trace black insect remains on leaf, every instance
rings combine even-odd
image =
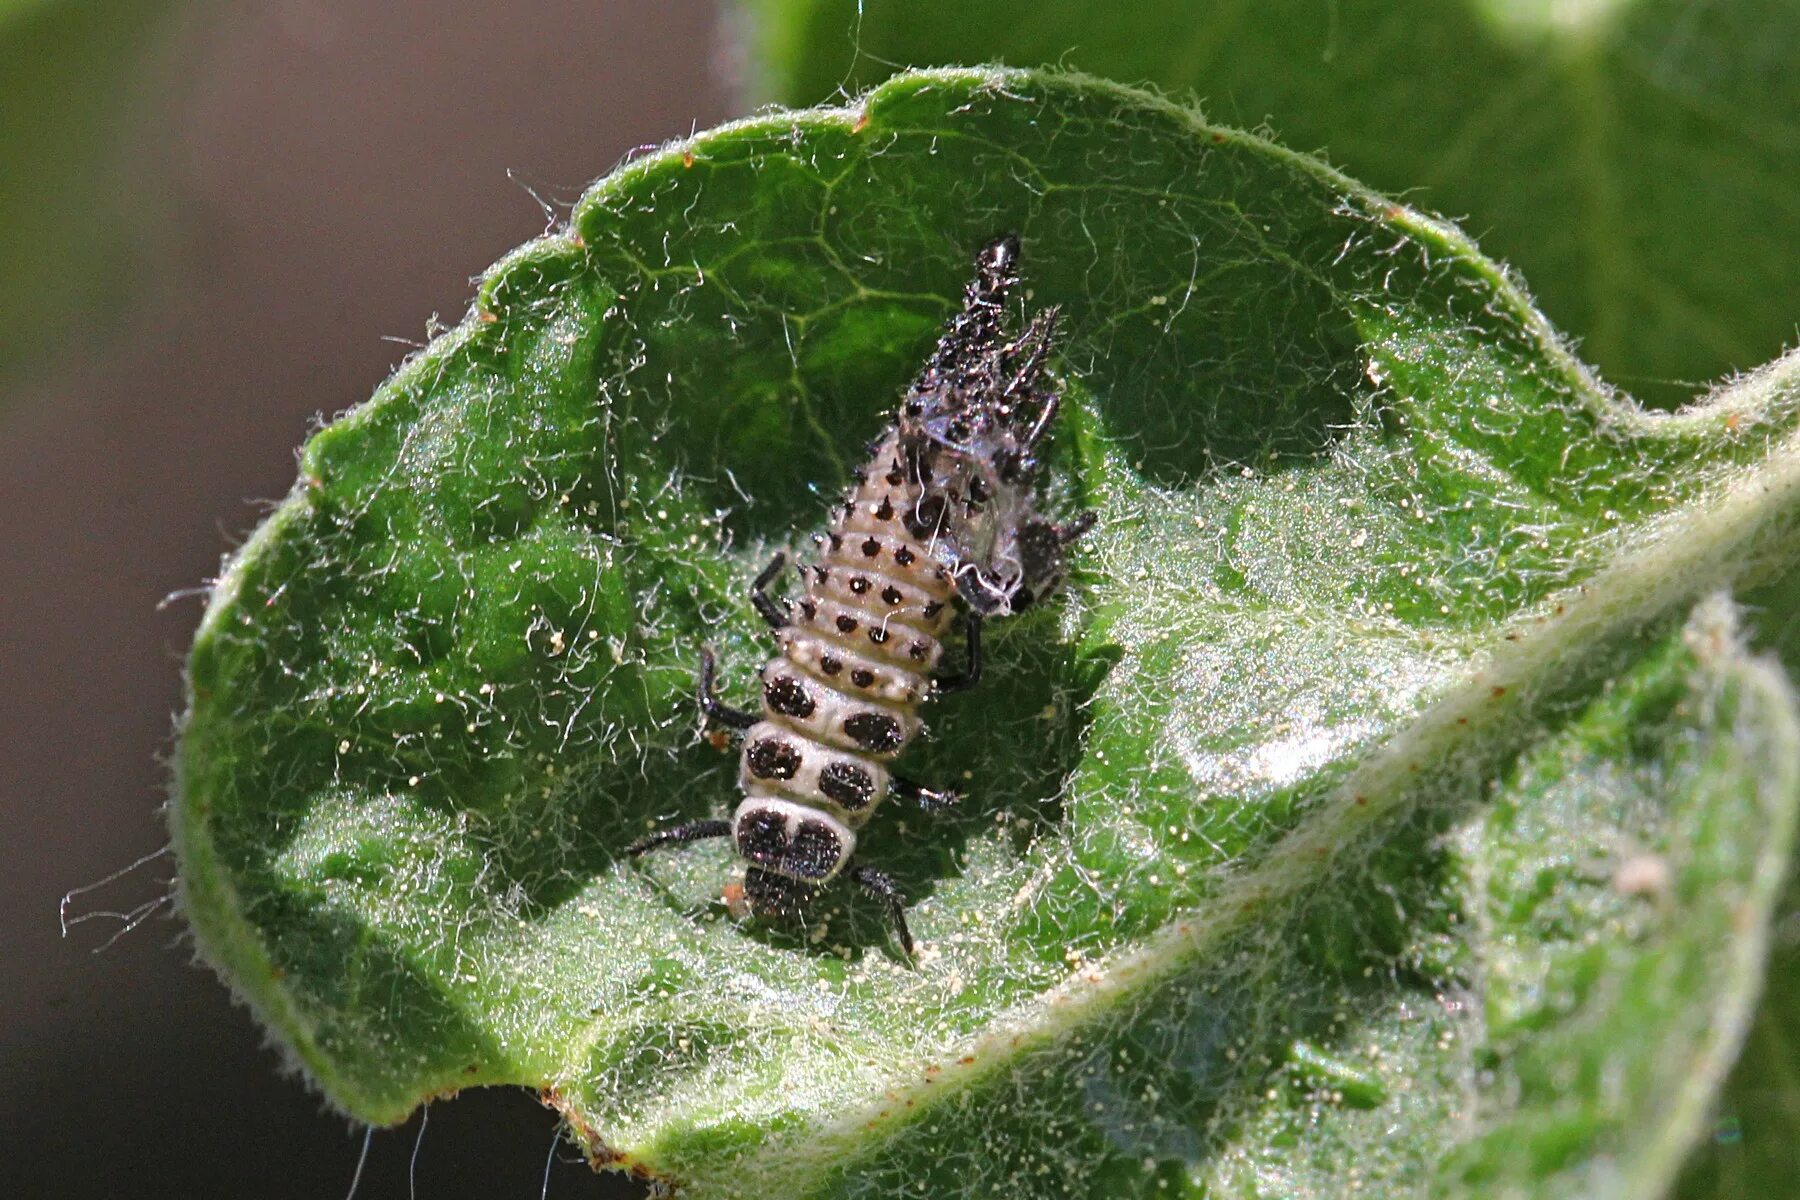
[[[936,518],[935,507],[946,507],[960,519],[944,531],[938,554],[952,563],[957,592],[972,611],[989,617],[1019,613],[1056,590],[1065,572],[1064,548],[1092,524],[1090,512],[1063,528],[1036,512],[1042,465],[1038,454],[1061,400],[1045,370],[1060,311],[1053,306],[1036,312],[1017,339],[1004,339],[1005,299],[1017,281],[1018,239],[1005,236],[987,245],[977,257],[975,276],[965,288],[964,303],[901,405],[895,429],[910,477],[922,481],[926,496],[921,518]],[[923,535],[925,519],[911,531]]]
[[[730,837],[745,864],[744,899],[756,915],[799,911],[830,881],[845,874],[883,904],[906,953],[914,953],[901,895],[888,875],[854,860],[858,831],[890,795],[932,810],[956,804],[960,797],[894,775],[888,765],[922,729],[917,709],[928,697],[971,687],[981,675],[981,622],[1023,610],[1053,593],[1064,575],[1066,547],[1093,523],[1089,512],[1062,526],[1036,513],[1042,470],[1039,451],[1060,399],[1043,371],[1052,345],[1057,310],[1040,310],[1015,339],[1005,337],[1005,297],[1017,282],[1018,240],[1007,235],[982,248],[960,312],[954,317],[820,543],[820,558],[800,572],[805,591],[797,601],[778,601],[767,591],[787,562],[779,553],[751,584],[752,604],[774,630],[779,653],[763,666],[761,715],[727,706],[715,693],[713,653],[702,651],[697,694],[706,720],[743,733],[740,774],[744,796],[732,819],[699,820],[657,831],[627,848],[630,855],[707,838]],[[962,612],[966,665],[954,675],[935,675],[954,614]]]

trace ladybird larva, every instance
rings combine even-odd
[[[819,560],[800,572],[802,596],[785,604],[768,593],[788,561],[778,553],[751,585],[752,604],[774,630],[778,653],[763,668],[760,714],[731,707],[715,695],[712,651],[702,651],[697,692],[705,720],[742,733],[739,780],[744,795],[731,818],[698,820],[659,830],[630,845],[628,856],[706,838],[729,837],[746,867],[740,900],[754,914],[793,912],[838,876],[848,876],[881,903],[906,954],[915,952],[900,891],[888,875],[856,859],[859,832],[884,799],[896,796],[931,810],[959,802],[955,792],[928,788],[892,773],[889,764],[924,727],[917,710],[931,696],[971,687],[981,676],[981,622],[1021,611],[1051,594],[1062,580],[1065,549],[1091,522],[1089,513],[1060,526],[1035,511],[1043,466],[1037,452],[1057,410],[1059,395],[1045,373],[1057,319],[1056,309],[1038,311],[1015,339],[1006,337],[1005,298],[1018,281],[1019,239],[1008,234],[982,247],[959,309],[821,539]],[[954,676],[933,675],[952,624],[962,615],[966,666]]]

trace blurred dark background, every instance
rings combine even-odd
[[[41,221],[42,262],[0,266],[9,346],[0,350],[0,711],[0,848],[0,1143],[8,1195],[342,1197],[351,1184],[364,1137],[295,1079],[213,974],[197,965],[166,905],[103,950],[122,923],[100,915],[59,936],[58,898],[164,847],[162,756],[181,700],[180,664],[202,603],[193,590],[294,479],[294,449],[319,420],[364,399],[440,315],[453,324],[468,303],[471,276],[547,224],[536,195],[559,210],[635,146],[686,134],[738,112],[711,0],[540,2],[525,8],[455,0],[431,7],[308,0],[242,5],[0,3],[0,73],[13,72],[0,112],[0,153],[54,137],[53,169],[1,183],[0,221]],[[416,1159],[417,1196],[538,1196],[557,1122],[529,1093],[473,1093],[433,1107]],[[126,910],[167,897],[173,864],[166,855],[72,901],[72,916]],[[407,1196],[419,1118],[402,1130],[375,1133],[359,1196]],[[593,1177],[565,1145],[548,1177],[551,1197],[636,1194],[614,1176]],[[72,277],[85,256],[103,256],[100,303]]]

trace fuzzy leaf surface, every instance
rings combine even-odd
[[[1782,361],[1686,414],[1648,415],[1594,381],[1502,274],[1458,233],[1306,159],[1138,92],[1080,76],[946,70],[892,80],[850,109],[757,117],[630,164],[592,189],[564,231],[518,250],[485,277],[472,315],[305,448],[296,490],[229,564],[195,642],[173,817],[188,910],[202,945],[331,1098],[364,1120],[397,1121],[424,1099],[483,1083],[542,1087],[599,1156],[709,1195],[1244,1194],[1265,1187],[1331,1196],[1347,1170],[1377,1186],[1499,1187],[1544,1194],[1598,1171],[1623,1171],[1619,1195],[1651,1194],[1697,1134],[1722,1072],[1691,1071],[1671,1094],[1610,1086],[1681,1062],[1729,1062],[1752,1006],[1794,817],[1794,718],[1782,678],[1744,660],[1717,589],[1790,558],[1800,517],[1800,361]],[[1064,600],[992,629],[984,686],[926,710],[936,735],[908,768],[971,796],[948,817],[884,809],[861,845],[906,891],[922,961],[901,962],[872,906],[846,891],[803,926],[738,926],[717,901],[730,861],[716,841],[628,865],[620,849],[658,823],[730,811],[736,764],[696,739],[691,676],[701,646],[719,647],[728,698],[745,699],[767,645],[745,585],[774,547],[801,548],[953,307],[973,248],[1004,229],[1023,234],[1030,305],[1064,305],[1069,402],[1053,454],[1059,506],[1099,512]],[[1612,869],[1640,850],[1664,865],[1657,900],[1612,886]]]
[[[1800,7],[1787,0],[1583,0],[1414,0],[1344,4],[1297,0],[1125,0],[1104,4],[1044,3],[1039,0],[747,0],[759,91],[786,104],[810,104],[872,85],[897,69],[983,62],[1033,67],[1052,63],[1196,96],[1215,120],[1269,128],[1287,145],[1321,152],[1358,179],[1458,220],[1493,255],[1521,269],[1551,319],[1579,340],[1584,358],[1649,402],[1682,403],[1714,376],[1754,367],[1794,344],[1800,270],[1800,72],[1791,68],[1800,39]]]

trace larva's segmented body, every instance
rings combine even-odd
[[[940,662],[957,600],[953,570],[937,558],[936,546],[954,532],[947,520],[921,529],[916,517],[926,489],[911,473],[892,434],[882,442],[827,536],[818,562],[803,571],[804,595],[788,607],[789,622],[775,631],[779,653],[761,669],[763,718],[746,731],[739,776],[747,799],[736,816],[738,851],[758,868],[799,881],[819,883],[837,873],[855,850],[855,832],[889,793],[893,781],[887,766],[922,729],[917,709],[940,686],[930,673]],[[804,821],[795,804],[817,810],[841,853],[830,864],[794,857],[776,837],[746,836],[745,819],[767,809]]]
[[[1058,398],[1040,380],[1055,312],[1040,313],[1015,342],[1002,341],[1003,299],[1016,278],[1017,239],[1003,238],[983,248],[961,310],[906,398],[894,426],[871,447],[871,456],[821,543],[818,561],[802,569],[803,594],[784,605],[764,592],[786,562],[779,554],[752,586],[754,605],[775,630],[778,653],[761,668],[761,715],[734,709],[714,697],[711,652],[702,656],[699,703],[709,719],[743,731],[739,779],[745,795],[731,820],[694,821],[641,838],[628,852],[729,835],[746,867],[744,893],[753,912],[791,911],[837,875],[847,874],[885,903],[904,947],[913,950],[898,890],[884,874],[853,862],[858,832],[890,795],[938,808],[958,799],[897,777],[888,765],[923,728],[917,708],[935,694],[968,686],[979,677],[981,619],[1020,611],[1053,591],[1061,579],[1064,547],[1088,526],[1084,519],[1060,527],[1035,514],[1036,445],[1048,428]],[[958,677],[935,676],[954,616],[964,614],[967,667]]]

